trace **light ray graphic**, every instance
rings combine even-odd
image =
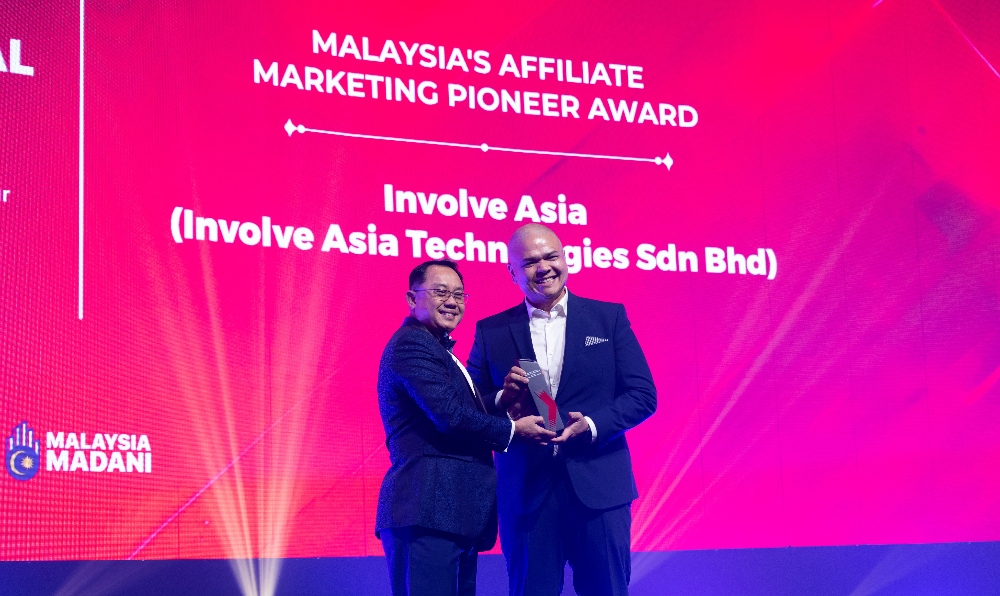
[[[701,453],[745,391],[769,359],[774,351],[795,324],[805,307],[814,297],[818,288],[829,274],[850,242],[860,225],[871,209],[870,204],[867,210],[858,217],[844,234],[838,246],[830,254],[785,316],[764,348],[757,356],[721,410],[715,418],[668,487],[662,494],[653,508],[646,518],[647,522],[640,527],[636,533],[636,540],[651,528],[652,522]],[[679,520],[675,520],[659,533],[663,534],[669,533]]]
[[[301,504],[296,504],[295,468],[298,464],[315,397],[337,376],[340,366],[321,368],[318,363],[327,355],[322,351],[329,313],[327,288],[335,281],[336,273],[318,262],[304,268],[290,263],[265,272],[263,259],[254,274],[259,286],[245,296],[249,318],[232,319],[225,301],[225,272],[217,268],[209,247],[203,245],[185,266],[176,254],[147,273],[163,308],[170,314],[159,320],[163,336],[193,338],[188,342],[164,341],[165,356],[173,371],[176,399],[188,408],[197,454],[208,480],[135,547],[127,558],[143,558],[167,528],[180,523],[181,514],[206,515],[206,530],[218,535],[242,595],[269,596],[275,593],[291,530],[290,520]],[[265,288],[277,287],[275,296]],[[202,500],[209,507],[195,507]]]
[[[1000,380],[1000,366],[997,366],[980,384],[967,394],[963,401],[967,404],[972,404],[976,402]]]
[[[325,282],[334,283],[328,268],[316,261],[304,277],[307,288],[297,288],[291,271],[284,270],[286,279],[280,280],[276,305],[278,321],[292,321],[303,314],[310,322],[303,334],[289,325],[279,326],[275,331],[269,365],[270,371],[286,371],[286,377],[271,380],[272,404],[280,408],[292,403],[287,423],[282,425],[280,436],[269,442],[269,467],[273,476],[260,493],[257,511],[261,517],[258,521],[260,550],[259,557],[260,595],[267,596],[275,593],[287,544],[297,485],[294,474],[289,472],[289,462],[300,462],[305,429],[309,424],[309,409],[299,406],[316,394],[318,387],[327,385],[337,371],[319,383],[315,382],[319,362],[323,355],[319,349],[303,358],[303,346],[321,346],[327,327],[329,309],[326,301]],[[261,271],[262,295],[265,275]],[[262,335],[266,337],[262,319]],[[296,399],[305,393],[308,398]]]
[[[244,596],[260,596],[257,570],[253,563],[254,551],[247,509],[247,492],[240,464],[235,406],[235,398],[230,381],[229,371],[234,369],[230,367],[226,351],[227,342],[221,319],[220,302],[216,285],[216,278],[210,254],[204,244],[199,252],[209,323],[210,355],[208,361],[214,360],[220,394],[216,399],[222,407],[223,428],[218,428],[218,413],[208,411],[210,401],[203,399],[187,403],[200,413],[196,419],[208,421],[213,428],[206,438],[215,438],[219,442],[212,444],[206,440],[199,442],[203,450],[203,457],[206,462],[212,461],[211,452],[218,455],[225,454],[235,462],[230,472],[212,493],[217,503],[217,511],[223,520],[224,538],[228,541],[229,562]]]
[[[879,561],[871,569],[850,594],[850,596],[872,596],[918,569],[926,565],[952,548],[952,545],[927,545],[922,549],[915,551],[906,547],[897,546],[893,548]]]
[[[297,408],[314,396],[315,390],[305,395],[287,412],[283,416],[276,420],[253,440],[245,446],[239,454],[209,480],[172,514],[165,519],[163,523],[141,542],[129,555],[125,560],[133,560],[165,529],[172,523],[188,508],[196,501],[220,478],[224,475],[263,440],[268,436]],[[335,376],[331,375],[316,386],[322,386]]]
[[[800,399],[809,395],[819,379],[836,365],[840,357],[850,350],[846,346],[836,354],[830,354],[821,367],[815,370],[814,380],[798,388],[796,395],[785,403],[775,417],[757,431],[752,440],[746,442],[743,446],[705,486],[703,491],[688,501],[671,523],[661,529],[651,539],[653,544],[668,548],[693,525],[703,517],[702,512],[694,513],[702,502],[724,480],[733,480],[727,475],[735,469],[740,472],[738,479],[745,478],[748,474],[747,469],[737,466],[757,443],[777,426],[777,421],[783,418],[787,413]],[[633,566],[633,580],[637,581],[642,575],[636,575],[636,570]]]
[[[97,596],[107,594],[118,594],[125,593],[128,587],[140,582],[149,575],[150,570],[137,566],[122,566],[110,561],[82,561],[70,577],[69,576],[52,596]]]
[[[301,134],[313,133],[363,139],[438,146],[479,150],[485,153],[491,151],[549,156],[626,161],[651,163],[657,165],[664,165],[669,172],[675,162],[668,152],[664,157],[645,158],[639,157],[581,153],[492,146],[486,143],[476,144],[471,144],[375,135],[371,135],[309,128],[301,124],[295,126],[290,119],[284,125],[285,130],[290,137],[296,132]]]
[[[806,308],[816,296],[819,288],[831,273],[884,192],[892,175],[885,179],[864,209],[857,214],[836,245],[785,314],[762,350],[758,353],[725,403],[687,458],[677,474],[670,481],[666,488],[661,490],[667,479],[665,473],[668,466],[662,466],[647,494],[656,495],[650,510],[645,513],[643,523],[636,525],[633,543],[653,539],[654,544],[668,535],[683,522],[685,517],[693,510],[696,503],[708,490],[707,486],[699,497],[685,507],[680,516],[658,528],[654,522],[674,492],[744,393],[771,358],[773,353],[793,328]],[[759,294],[757,304],[748,309],[748,313],[740,327],[744,327],[753,319],[762,315],[764,296]],[[730,361],[734,353],[729,351],[720,366],[724,370],[743,369]],[[741,334],[736,332],[736,344],[740,343]],[[705,393],[712,394],[717,390],[711,387]],[[722,384],[717,381],[712,385]]]
[[[944,8],[940,4],[937,0],[931,0],[935,7],[939,10],[958,33],[979,57],[995,76],[1000,78],[1000,74],[990,61],[989,61]]]

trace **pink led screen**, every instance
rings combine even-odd
[[[518,303],[520,296],[506,271],[504,242],[519,224],[547,221],[567,246],[572,293],[624,303],[659,388],[659,411],[628,435],[640,496],[633,506],[633,548],[639,551],[1000,540],[1000,95],[1000,13],[991,3],[968,0],[569,2],[488,3],[85,2],[82,49],[80,3],[12,1],[0,6],[0,425],[7,462],[0,476],[0,560],[364,556],[383,552],[373,533],[377,492],[388,462],[374,388],[380,350],[405,315],[405,275],[428,256],[457,259],[471,296],[455,353],[467,357],[475,321]]]

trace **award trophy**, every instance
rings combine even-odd
[[[539,414],[544,419],[547,430],[560,433],[564,427],[564,423],[554,400],[549,393],[549,388],[545,376],[534,360],[518,360],[518,366],[524,370],[528,379],[528,388]]]

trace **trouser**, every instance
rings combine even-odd
[[[507,562],[511,596],[558,596],[563,589],[565,565],[568,561],[572,569],[574,589],[580,596],[627,596],[630,576],[630,541],[631,519],[630,504],[604,510],[595,510],[585,507],[576,496],[562,461],[554,462],[552,487],[536,510],[525,514],[500,516],[500,542]]]
[[[478,553],[475,549],[475,539],[414,526],[400,528],[382,529],[380,534],[387,560],[393,596],[474,596],[476,591],[476,580]]]

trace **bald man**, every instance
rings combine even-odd
[[[567,270],[561,241],[550,228],[530,223],[516,230],[508,244],[509,274],[524,295],[524,302],[478,323],[467,369],[495,416],[516,418],[538,414],[527,392],[526,372],[514,365],[518,359],[535,360],[544,373],[566,428],[548,444],[512,444],[506,453],[496,453],[501,546],[507,562],[511,595],[555,596],[561,593],[566,561],[572,566],[576,593],[586,596],[627,595],[630,575],[630,503],[638,496],[624,433],[652,415],[656,407],[656,393],[649,367],[622,305],[578,297],[566,289]]]

